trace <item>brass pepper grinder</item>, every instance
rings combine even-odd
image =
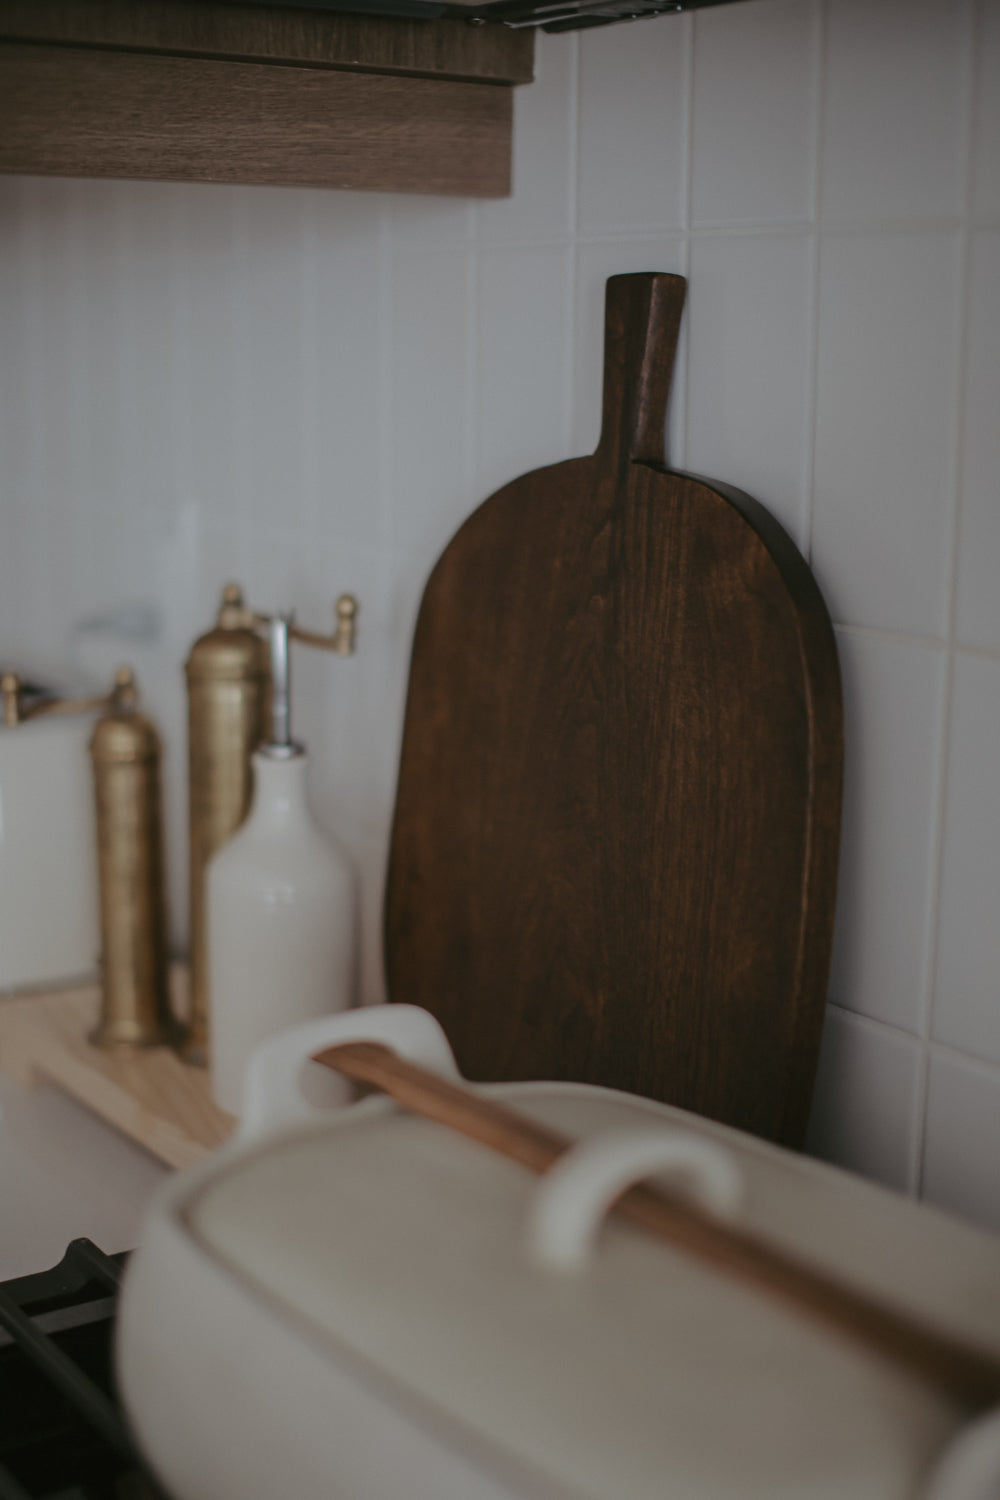
[[[232,582],[225,587],[215,627],[193,644],[185,669],[188,693],[190,933],[190,1029],[183,1053],[188,1063],[207,1064],[208,1038],[207,960],[205,906],[205,871],[212,854],[230,839],[247,814],[252,794],[251,754],[263,736],[268,680],[268,647],[255,631],[255,617],[245,608],[241,588]]]
[[[137,710],[138,694],[132,670],[126,666],[118,671],[110,711],[97,722],[90,743],[96,797],[101,938],[102,1008],[99,1023],[90,1040],[99,1046],[126,1044],[134,1046],[177,1045],[184,1031],[169,1010],[164,869],[160,780],[161,743],[154,724]]]

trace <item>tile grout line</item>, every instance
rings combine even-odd
[[[951,1044],[932,1040],[925,1041],[918,1033],[895,1024],[853,1009],[832,998],[828,1003],[831,1008],[864,1031],[909,1044],[921,1051],[926,1050],[931,1054],[959,1062],[993,1081],[1000,1083],[1000,1061],[995,1061]]]
[[[476,205],[470,202],[468,220],[470,238],[466,254],[466,327],[465,331],[466,399],[467,403],[463,459],[467,492],[471,496],[477,495],[479,490],[478,468],[482,447],[482,426],[483,422],[481,365],[482,343],[482,310],[480,297],[482,260],[486,248],[477,244],[476,227]]]
[[[938,764],[934,796],[934,815],[924,979],[919,1028],[921,1051],[915,1090],[913,1138],[911,1144],[910,1172],[914,1196],[922,1197],[925,1166],[933,1016],[943,871],[947,791],[950,754],[950,719],[954,692],[960,495],[963,469],[962,437],[969,324],[969,297],[971,242],[970,220],[973,195],[973,168],[977,99],[975,58],[980,13],[978,0],[971,0],[966,30],[966,62],[964,162],[960,264],[958,292],[958,329],[954,355],[956,380],[952,411],[953,445],[949,491],[951,522],[949,541],[944,676],[938,744]]]
[[[697,18],[688,16],[684,48],[683,74],[685,95],[683,103],[684,134],[685,140],[682,167],[683,178],[681,200],[682,231],[681,269],[688,286],[688,300],[690,296],[692,204],[693,200],[693,137]],[[683,343],[683,362],[675,369],[665,421],[665,461],[669,467],[682,470],[686,468],[689,443],[688,427],[690,410],[688,395],[690,379],[690,320]],[[678,404],[676,427],[679,434],[679,453],[670,453],[671,404]]]
[[[395,396],[392,374],[394,366],[392,345],[393,303],[395,287],[395,263],[390,201],[384,194],[379,209],[377,232],[377,251],[378,259],[377,382],[380,396],[378,427],[378,521],[376,530],[379,554],[395,546],[397,541],[393,504],[393,479],[391,459]]]
[[[88,241],[81,181],[68,183],[70,200],[72,204],[72,222],[65,244],[70,312],[68,335],[67,364],[73,371],[70,417],[68,425],[70,451],[77,449],[74,467],[77,474],[91,476],[93,449],[92,441],[93,424],[90,418],[93,391],[87,376],[96,339],[92,316],[93,308],[87,293]],[[75,527],[86,523],[83,487],[78,485],[70,497],[70,514]],[[79,569],[74,567],[72,583],[74,594],[72,605],[74,615],[79,616],[81,609]]]
[[[526,232],[498,235],[482,242],[484,246],[494,250],[566,245],[573,242],[586,246],[615,246],[646,241],[775,238],[809,238],[816,232],[829,237],[868,237],[876,235],[946,234],[961,231],[964,221],[958,214],[934,217],[922,216],[906,219],[886,220],[867,218],[854,221],[830,221],[816,225],[806,219],[777,219],[719,221],[685,228],[681,223],[623,226],[615,231],[595,229],[572,231],[547,230],[535,235]],[[414,258],[431,258],[439,253],[437,247],[423,246],[410,251]],[[973,227],[988,230],[1000,230],[1000,221],[974,222]]]
[[[45,295],[38,181],[28,177],[24,190],[24,210],[19,228],[18,242],[21,301],[20,313],[24,336],[23,350],[26,374],[28,430],[25,452],[26,483],[24,488],[28,542],[37,575],[48,573],[49,493],[45,412],[47,408],[45,366],[40,337],[30,335],[32,315],[38,323],[42,318],[42,309],[50,306],[50,300]],[[26,590],[22,612],[31,637],[35,632],[32,595],[38,598],[40,590]]]
[[[1000,660],[1000,646],[988,646],[955,638],[949,639],[948,635],[935,636],[916,631],[880,626],[867,626],[834,619],[834,628],[839,632],[850,635],[894,641],[943,651],[951,649],[956,655],[967,655],[989,660]]]
[[[822,235],[820,224],[823,181],[822,162],[825,134],[825,90],[824,69],[827,22],[825,0],[818,0],[815,12],[813,127],[813,140],[809,282],[811,300],[809,321],[805,435],[803,449],[800,507],[799,511],[800,549],[808,562],[812,556],[815,500],[820,308],[820,286]]]
[[[169,204],[169,259],[167,272],[170,300],[169,333],[169,375],[172,407],[178,440],[172,447],[171,481],[174,489],[174,500],[178,511],[191,500],[194,487],[194,416],[191,399],[192,339],[191,320],[190,199],[178,186]]]
[[[575,394],[574,368],[577,339],[576,314],[579,269],[577,248],[580,162],[579,136],[580,128],[580,41],[578,31],[571,34],[571,52],[566,126],[567,148],[567,198],[566,209],[569,240],[567,251],[567,269],[564,312],[567,327],[564,423],[565,450],[567,457],[573,454]]]
[[[318,534],[325,529],[325,515],[320,495],[321,485],[317,438],[321,420],[319,395],[320,369],[316,311],[320,304],[319,243],[320,239],[316,198],[312,195],[305,206],[302,223],[302,275],[300,287],[300,308],[302,340],[302,366],[305,387],[302,393],[301,473],[306,503],[299,512],[307,528]]]
[[[237,190],[230,198],[233,273],[229,285],[231,304],[233,350],[235,367],[233,412],[234,420],[233,438],[237,456],[233,474],[242,498],[236,517],[236,531],[247,565],[250,559],[252,526],[256,513],[253,490],[254,468],[252,445],[253,428],[250,373],[252,367],[250,329],[247,307],[250,275],[249,230],[246,190]]]

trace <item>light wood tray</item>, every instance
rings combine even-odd
[[[235,1119],[213,1104],[206,1069],[186,1066],[171,1049],[96,1048],[86,1040],[97,1020],[100,1004],[100,988],[94,984],[52,992],[38,992],[0,1001],[0,1068],[26,1086],[51,1084],[74,1098],[174,1168],[188,1165],[225,1140],[235,1127]],[[170,978],[175,1014],[185,1014],[187,977],[182,966],[175,966]]]

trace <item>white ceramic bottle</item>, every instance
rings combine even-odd
[[[288,616],[277,616],[271,626],[271,734],[253,755],[254,792],[249,815],[232,839],[213,855],[207,870],[207,914],[210,1059],[213,1096],[222,1109],[241,1115],[243,1082],[248,1057],[259,1041],[285,1026],[348,1007],[356,1000],[357,902],[354,873],[346,858],[317,826],[309,812],[306,795],[307,755],[290,737],[289,722]]]

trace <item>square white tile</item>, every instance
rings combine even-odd
[[[127,311],[122,353],[126,369],[124,462],[132,476],[127,502],[131,510],[145,510],[151,515],[175,504],[190,477],[190,431],[187,421],[187,397],[183,384],[182,343],[186,315],[185,288],[190,252],[186,242],[185,185],[165,183],[134,183],[129,185],[123,272],[123,294]]]
[[[246,510],[251,467],[240,437],[248,422],[244,383],[232,379],[237,360],[236,282],[233,273],[237,252],[237,230],[232,193],[208,193],[190,204],[187,234],[185,238],[187,315],[183,376],[190,426],[190,457],[189,492],[208,516],[232,522]]]
[[[535,81],[514,90],[514,124],[511,198],[478,202],[475,211],[477,237],[483,242],[521,241],[569,234],[572,227],[571,212],[575,189],[575,156],[573,100],[577,63],[576,38],[563,35],[547,35],[539,30],[536,36]]]
[[[956,653],[949,733],[948,766],[932,1035],[938,1040],[982,1058],[1000,1062],[1000,660]]]
[[[817,81],[818,5],[801,0],[762,0],[750,7],[730,5],[696,14],[695,22],[692,170],[692,224],[729,224],[749,221],[806,219],[811,215]]]
[[[970,16],[969,0],[878,0],[829,0],[827,11],[824,141],[822,168],[822,211],[824,218],[876,221],[959,213],[962,203],[968,81],[967,68]]]
[[[391,316],[392,373],[390,403],[389,465],[394,542],[401,547],[441,547],[475,503],[471,458],[471,439],[475,410],[474,376],[471,359],[473,309],[470,297],[470,262],[465,252],[396,257]]]
[[[568,338],[570,310],[567,252],[562,246],[484,250],[479,259],[478,338],[479,401],[476,503],[518,474],[568,457]]]
[[[690,17],[670,16],[584,31],[580,38],[578,177],[578,229],[583,233],[623,233],[683,228],[687,141],[687,53]]]
[[[1000,137],[1000,0],[981,0],[978,15],[979,30],[976,39],[976,106],[973,157],[974,173],[973,206],[976,214],[996,221],[1000,216],[1000,151],[996,148]]]
[[[832,1005],[827,1007],[816,1086],[805,1145],[806,1152],[901,1191],[913,1192],[911,1168],[920,1049],[914,1040],[861,1020]]]
[[[1000,649],[1000,588],[997,575],[1000,558],[1000,422],[998,418],[998,393],[1000,389],[1000,230],[981,231],[973,237],[968,302],[968,342],[964,389],[959,530],[956,631],[961,641]]]
[[[812,561],[835,618],[846,623],[931,634],[945,633],[955,458],[955,401],[960,311],[960,248],[957,234],[933,233],[825,235],[821,251]]]
[[[580,246],[577,252],[571,378],[573,383],[572,456],[581,456],[593,452],[600,436],[602,411],[605,293],[607,279],[614,275],[637,272],[662,271],[685,274],[687,258],[685,241],[678,237],[660,236],[646,239]],[[668,456],[672,465],[683,465],[684,414],[687,311],[684,313],[669,406]]]
[[[996,1166],[996,1143],[1000,1137],[1000,1074],[958,1058],[932,1052],[926,1113],[922,1197],[931,1203],[992,1230],[1000,1231],[1000,1178]]]
[[[472,238],[474,222],[473,201],[462,198],[414,194],[381,195],[389,208],[392,240],[398,251],[404,253],[437,250],[454,250],[468,244]],[[350,196],[371,201],[373,195],[363,194]]]
[[[307,501],[304,524],[322,535],[367,546],[388,538],[389,522],[384,510],[384,469],[386,440],[385,400],[391,377],[391,352],[385,334],[390,293],[390,259],[381,242],[387,207],[376,195],[351,195],[344,206],[337,195],[317,193],[312,200],[306,240],[305,424]]]
[[[305,203],[299,196],[276,189],[259,189],[247,195],[247,213],[240,226],[237,264],[239,272],[235,312],[239,358],[246,364],[240,396],[246,403],[250,465],[248,507],[256,523],[273,524],[281,519],[293,527],[302,526],[306,509],[306,475],[304,461],[304,421],[306,374],[303,355],[307,316],[305,302]]]
[[[936,801],[944,698],[945,652],[907,641],[837,631],[843,679],[845,724],[845,790],[835,938],[830,980],[830,997],[845,1008],[914,1033],[920,1028],[927,997]]]
[[[805,449],[811,369],[811,246],[805,235],[776,238],[754,235],[728,236],[695,238],[691,247],[688,317],[689,326],[686,466],[692,471],[733,484],[766,505],[802,547]]]

